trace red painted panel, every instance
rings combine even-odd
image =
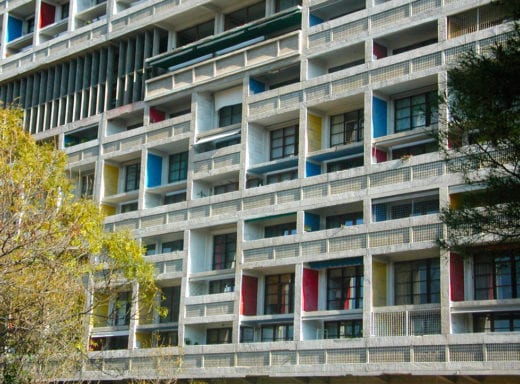
[[[240,314],[245,315],[256,315],[257,307],[258,280],[256,277],[244,275],[242,277],[240,305]]]
[[[450,297],[452,301],[464,301],[464,271],[463,260],[461,256],[452,252],[450,255]]]
[[[378,59],[383,58],[387,56],[387,49],[386,47],[375,42],[373,44],[373,54],[376,59]]]
[[[304,311],[314,311],[318,309],[318,271],[313,270],[309,269],[303,269],[302,300],[302,306]]]
[[[150,123],[154,123],[159,122],[165,120],[165,113],[161,111],[154,108],[150,108]]]
[[[387,161],[387,153],[379,149],[375,148],[373,148],[372,151],[372,156],[375,157],[377,163],[383,162]]]
[[[53,5],[42,2],[41,7],[39,25],[40,28],[53,24],[55,21],[55,6]]]

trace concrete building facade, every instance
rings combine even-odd
[[[513,245],[496,249],[476,247],[473,255],[463,257],[439,248],[437,241],[446,231],[438,216],[441,207],[454,203],[465,190],[461,176],[453,172],[439,153],[434,133],[445,128],[447,113],[437,104],[437,94],[446,90],[446,70],[467,50],[482,52],[498,41],[504,41],[512,25],[487,0],[107,0],[15,0],[0,2],[1,43],[0,101],[23,106],[25,127],[39,140],[54,142],[69,155],[69,169],[79,195],[93,198],[107,214],[106,230],[130,229],[146,249],[146,259],[153,264],[164,296],[157,299],[170,310],[164,319],[139,307],[137,286],[123,285],[108,305],[96,307],[88,337],[92,364],[82,368],[81,377],[95,380],[168,379],[246,383],[517,382],[520,368],[520,254]]]

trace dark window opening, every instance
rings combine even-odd
[[[269,238],[281,236],[286,236],[293,235],[297,233],[296,222],[289,222],[291,223],[286,223],[268,226],[264,227],[264,237]]]
[[[520,253],[517,251],[508,251],[506,252],[492,252],[474,256],[474,276],[475,300],[511,299],[519,297],[520,287]]]
[[[173,154],[169,156],[169,161],[168,182],[170,183],[185,180],[187,179],[188,159],[188,152]]]
[[[363,108],[358,110],[338,115],[331,116],[330,143],[331,148],[333,146],[348,144],[355,142],[359,142],[363,140],[364,112]]]
[[[298,155],[298,126],[296,125],[276,130],[270,132],[270,160],[285,158],[294,155]]]
[[[349,267],[337,268],[327,270],[327,310],[340,310],[357,309],[363,307],[363,283],[364,279],[363,274],[363,266],[353,266]]]
[[[228,233],[230,234],[215,235],[213,238],[213,262],[212,269],[217,270],[233,268],[236,256],[236,243],[237,233]]]
[[[440,272],[439,259],[432,258],[420,260],[400,262],[394,264],[394,273],[395,305],[438,303],[440,302]]]
[[[395,101],[395,132],[400,132],[433,125],[438,122],[438,98],[436,90],[430,92],[424,93],[399,99]]]
[[[206,344],[227,344],[231,343],[232,339],[232,328],[221,328],[207,329],[206,334]]]
[[[287,273],[283,274],[266,276],[265,281],[265,297],[264,314],[284,314],[293,313],[294,309],[294,274]]]
[[[324,338],[328,339],[349,338],[358,338],[363,336],[362,319],[355,319],[353,320],[330,321],[324,323]]]

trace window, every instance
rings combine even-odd
[[[373,220],[377,222],[382,221],[399,219],[414,216],[418,216],[439,213],[439,199],[437,195],[433,196],[422,196],[411,198],[402,197],[404,199],[382,203],[375,203],[372,208],[372,212]]]
[[[261,328],[261,342],[286,341],[293,341],[293,324],[274,324],[272,325],[263,325]]]
[[[270,160],[281,159],[289,156],[298,154],[298,126],[296,125],[276,130],[270,132]]]
[[[169,155],[169,161],[168,182],[170,183],[185,180],[187,179],[188,159],[188,152],[184,152],[180,153]]]
[[[286,223],[269,226],[264,227],[264,237],[267,238],[282,236],[287,236],[296,234],[296,222],[289,222],[291,223]]]
[[[225,30],[228,30],[255,20],[262,19],[265,15],[265,1],[257,3],[225,15]]]
[[[228,233],[230,234],[215,235],[213,238],[213,270],[217,270],[233,268],[236,255],[236,233]]]
[[[520,279],[518,279],[520,275],[520,252],[513,250],[512,251],[481,254],[474,256],[474,274],[475,300],[507,299],[520,297]]]
[[[126,349],[128,348],[128,336],[113,336],[111,337],[94,337],[90,339],[89,348],[90,351],[115,350]]]
[[[31,18],[26,19],[27,33],[31,33],[34,32],[35,24],[35,18],[33,17],[29,17]]]
[[[159,322],[162,323],[177,322],[179,315],[180,291],[180,286],[174,286],[172,287],[166,287],[162,289],[161,306],[168,310],[166,316],[159,318]]]
[[[474,332],[507,332],[520,331],[520,312],[516,311],[517,312],[497,313],[496,312],[481,314],[473,314],[473,322]]]
[[[157,254],[156,253],[156,244],[146,244],[145,247],[146,251],[145,252],[145,256],[149,256]]]
[[[395,132],[399,132],[430,126],[438,122],[438,112],[437,91],[432,91],[430,92],[424,93],[399,99],[395,101]]]
[[[343,226],[350,226],[363,224],[363,212],[354,212],[352,213],[348,213],[326,217],[326,228],[328,229],[335,228],[339,228]]]
[[[267,175],[266,180],[266,185],[277,183],[285,181],[297,179],[298,175],[298,171],[297,168],[292,170]]]
[[[138,209],[138,203],[136,202],[132,202],[130,203],[125,203],[120,206],[121,213],[125,213],[135,211]]]
[[[237,191],[238,189],[238,182],[231,182],[233,183],[229,183],[221,185],[214,186],[214,195],[216,195],[230,192]]]
[[[166,242],[163,242],[161,246],[161,252],[163,253],[167,253],[179,251],[182,251],[184,247],[183,243],[184,243],[183,239],[179,239],[179,240],[170,241]]]
[[[177,32],[177,48],[191,43],[214,34],[214,20],[210,20],[208,21],[194,26]]]
[[[81,178],[80,183],[81,197],[88,198],[92,197],[94,188],[94,173],[90,173],[92,174],[82,175]]]
[[[265,299],[264,314],[282,314],[293,313],[294,309],[294,274],[287,273],[283,274],[266,276],[265,281]]]
[[[159,347],[175,346],[178,345],[178,335],[177,331],[162,331],[154,333],[154,336],[155,340],[153,340],[154,344],[154,346]]]
[[[440,303],[440,282],[439,259],[432,259],[399,262],[394,264],[395,305],[412,304]]]
[[[67,19],[69,15],[69,11],[70,7],[69,3],[64,3],[61,7],[61,20],[66,19]]]
[[[140,176],[140,163],[134,163],[136,164],[127,165],[125,169],[125,186],[124,191],[127,192],[136,190],[139,188]]]
[[[406,156],[415,156],[427,153],[435,152],[438,150],[438,146],[436,142],[429,142],[420,144],[393,149],[392,150],[392,159],[398,159],[402,158]]]
[[[219,123],[219,127],[223,127],[235,124],[241,123],[242,115],[242,104],[234,104],[236,105],[231,105],[223,107],[218,111]]]
[[[164,196],[163,204],[165,205],[170,204],[186,201],[186,192],[184,191],[185,192],[175,193],[169,194]]]
[[[327,270],[327,309],[332,310],[355,309],[363,307],[363,266],[351,266],[347,267],[331,269]]]
[[[348,144],[361,141],[363,140],[364,110],[362,109],[357,110],[333,116],[331,116],[330,123],[331,126],[330,131],[330,145],[331,147],[339,145]]]
[[[209,284],[209,293],[212,294],[231,292],[235,291],[234,290],[235,280],[233,279],[224,279],[222,280],[218,280],[210,281]]]
[[[324,338],[330,339],[347,338],[352,338],[363,337],[362,319],[355,319],[353,320],[330,321],[324,323]]]
[[[363,166],[363,157],[361,156],[357,156],[359,157],[355,157],[336,161],[327,163],[327,171],[328,173],[354,168],[359,166]]]
[[[116,297],[112,305],[111,318],[112,316],[112,326],[125,326],[129,325],[130,321],[130,312],[131,296],[130,292],[119,292]]]
[[[275,3],[275,11],[277,12],[299,5],[301,5],[301,0],[276,0]]]
[[[216,328],[212,329],[206,329],[206,344],[227,344],[231,343],[232,339],[232,328]]]

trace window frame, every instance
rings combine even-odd
[[[210,328],[206,329],[206,344],[210,345],[221,344],[232,344],[232,327],[225,327],[223,328]],[[210,334],[214,333],[215,339],[210,338]]]
[[[292,156],[298,156],[299,136],[299,125],[297,124],[292,125],[270,131],[269,134],[269,157],[270,161],[283,159]],[[281,151],[281,153],[276,155],[273,153],[276,151]],[[290,150],[291,146],[293,149],[292,153]]]
[[[288,236],[297,234],[297,224],[295,220],[294,222],[290,222],[271,225],[264,227],[264,238],[271,238],[275,237]]]
[[[213,236],[212,266],[212,270],[217,270],[230,269],[234,267],[234,263],[236,259],[237,239],[237,232],[232,232],[234,233],[218,234]],[[221,245],[222,250],[218,250]]]
[[[240,124],[242,119],[242,103],[238,103],[236,104],[228,105],[221,107],[218,111],[218,126],[219,128],[237,124]]]
[[[226,31],[246,24],[250,22],[264,18],[266,13],[266,2],[267,1],[263,0],[258,2],[239,9],[235,11],[228,13],[224,15],[224,30]],[[263,7],[263,14],[259,17],[255,17],[258,15],[253,11],[259,11],[254,8],[260,7],[259,6]],[[239,16],[239,20],[233,20],[233,17],[240,13],[244,13],[241,19]]]
[[[418,93],[404,97],[398,98],[394,100],[394,132],[397,133],[409,131],[419,128],[429,127],[438,123],[438,111],[437,90],[432,90],[426,92]],[[402,129],[400,127],[400,122],[407,122]],[[417,101],[424,96],[424,102]],[[408,110],[408,113],[403,112]],[[421,123],[422,119],[425,122]]]
[[[330,121],[329,140],[329,147],[333,147],[361,142],[363,141],[364,121],[364,108],[359,109],[330,116],[329,123]],[[340,138],[341,140],[332,142],[334,137]],[[342,119],[342,121],[335,123],[334,119]],[[333,131],[336,126],[339,130],[337,132]]]
[[[326,302],[327,306],[327,310],[338,310],[363,309],[364,281],[364,269],[363,265],[357,265],[355,266],[349,266],[327,269],[327,297]],[[354,290],[354,296],[349,297],[352,289]],[[331,276],[339,272],[340,276]],[[340,283],[334,286],[335,281]]]
[[[294,327],[292,323],[283,323],[279,324],[272,324],[262,325],[260,331],[260,338],[262,342],[290,341],[294,341]],[[267,338],[265,335],[264,330],[272,330],[272,337]]]
[[[362,210],[361,211],[353,212],[338,214],[336,215],[326,216],[326,229],[340,228],[344,226],[350,226],[361,225],[364,223],[363,214]],[[353,222],[350,224],[346,224],[346,222]]]
[[[131,164],[126,165],[124,169],[125,170],[124,175],[124,192],[130,192],[134,191],[139,190],[140,183],[141,167],[141,162],[136,162]]]
[[[440,303],[440,262],[439,258],[424,259],[396,262],[394,264],[394,305],[411,305]],[[421,276],[424,270],[427,275]],[[405,274],[409,275],[405,279]]]
[[[324,339],[332,339],[359,338],[363,337],[363,319],[344,319],[346,320],[330,321],[325,321],[323,326],[324,334]],[[335,328],[335,332],[333,335],[329,334],[329,328]]]
[[[168,313],[163,317],[159,316],[159,324],[168,323],[175,323],[179,321],[180,303],[180,286],[170,286],[168,287],[163,287],[161,294],[160,306],[163,307],[168,308]]]
[[[475,300],[491,300],[514,299],[520,297],[520,254],[517,249],[507,251],[491,252],[484,254],[473,255],[473,282],[474,296]],[[499,269],[505,273],[499,273]],[[480,281],[484,284],[479,285]],[[485,270],[479,273],[479,270]]]
[[[168,160],[168,183],[173,183],[183,181],[187,179],[188,167],[188,162],[189,152],[185,151],[169,155]]]
[[[269,275],[265,276],[264,314],[287,314],[294,313],[294,285],[295,273],[284,273],[282,274]]]

